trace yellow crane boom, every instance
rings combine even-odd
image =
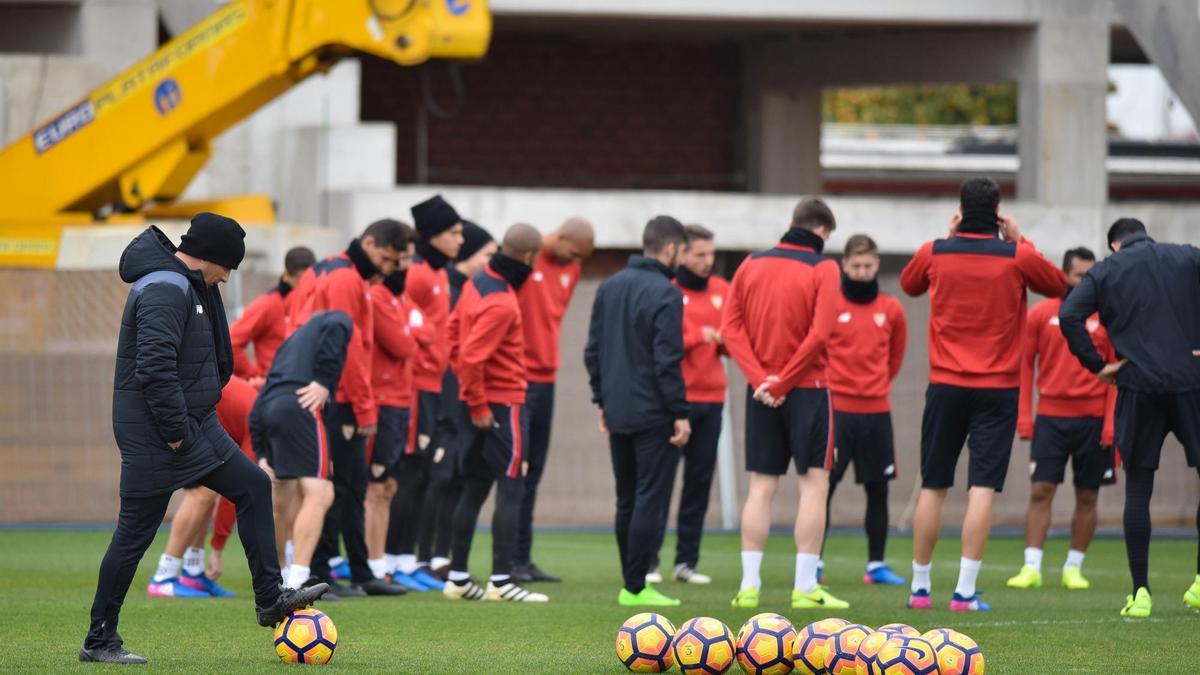
[[[415,65],[432,58],[473,59],[484,56],[491,35],[491,16],[485,0],[238,0],[231,2],[0,152],[0,234],[35,230],[68,222],[88,222],[110,211],[129,212],[176,200],[209,157],[213,138],[299,82],[352,53],[365,52],[404,65]],[[0,237],[0,263],[21,259],[20,245],[10,235],[7,247]]]

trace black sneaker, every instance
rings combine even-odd
[[[375,596],[399,596],[407,594],[407,589],[399,585],[389,583],[381,579],[374,579],[360,584],[356,584],[352,587],[362,591],[364,595]]]
[[[518,583],[529,583],[534,581],[531,570],[532,565],[528,564],[515,564],[512,568],[510,573],[513,580]]]
[[[78,657],[80,662],[92,662],[131,665],[140,665],[149,663],[147,659],[127,651],[121,646],[113,646],[90,649],[84,647],[80,648]]]
[[[346,585],[340,584],[332,584],[331,589],[341,598],[346,598],[367,597],[367,592],[355,584]]]
[[[329,585],[325,583],[319,583],[299,589],[281,588],[281,592],[275,603],[269,607],[257,607],[257,616],[259,625],[265,627],[271,627],[280,623],[289,614],[297,610],[311,605],[329,590]]]
[[[530,563],[526,568],[529,575],[529,581],[533,582],[562,583],[562,578],[556,575],[543,571],[534,563]],[[522,579],[517,579],[514,573],[514,577],[518,582]]]

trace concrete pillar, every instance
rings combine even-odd
[[[746,168],[749,191],[776,194],[812,194],[821,190],[820,144],[821,140],[821,88],[814,86],[773,89],[754,85],[754,79],[745,97],[746,145]]]
[[[1114,0],[1114,6],[1142,48],[1161,71],[1194,118],[1200,120],[1200,72],[1195,66],[1200,60],[1200,7],[1195,0]]]
[[[1107,176],[1105,166],[1107,139],[1105,104],[1109,55],[1109,26],[1102,16],[1048,18],[1038,25],[1028,40],[1024,72],[1020,82],[1018,146],[1020,165],[1017,181],[1019,199],[1058,205],[1103,205],[1107,196]]]
[[[136,61],[153,53],[157,48],[158,24],[158,8],[153,0],[84,0],[80,13],[79,26],[83,56],[103,70],[104,77],[112,77]]]

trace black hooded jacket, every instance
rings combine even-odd
[[[687,418],[689,413],[681,364],[684,354],[682,334],[683,297],[671,280],[671,270],[656,260],[634,254],[625,268],[601,284],[594,302],[584,358],[595,403],[603,409],[607,426],[613,433],[634,434]]]
[[[1096,311],[1119,357],[1129,362],[1117,373],[1118,388],[1147,393],[1200,391],[1200,359],[1193,355],[1193,350],[1200,350],[1200,250],[1193,246],[1157,243],[1143,233],[1126,239],[1118,252],[1095,265],[1065,299],[1059,313],[1060,327],[1072,352],[1089,371],[1097,373],[1106,365],[1085,328],[1085,320]]]
[[[233,374],[233,359],[228,326],[219,290],[206,285],[201,272],[189,270],[175,255],[176,248],[158,228],[151,225],[128,245],[121,257],[119,269],[122,280],[132,285],[124,310],[118,340],[112,414],[113,427],[122,462],[120,495],[144,498],[191,485],[240,450],[219,423],[215,410],[223,387]],[[183,441],[174,451],[169,442]]]

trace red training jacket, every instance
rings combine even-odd
[[[1105,384],[1081,365],[1070,351],[1059,326],[1059,311],[1063,302],[1061,298],[1052,298],[1039,303],[1030,310],[1023,336],[1023,347],[1020,376],[1020,397],[1017,435],[1024,439],[1032,439],[1034,430],[1033,399],[1035,360],[1037,369],[1038,415],[1061,417],[1101,417],[1105,418],[1102,445],[1113,444],[1113,414],[1117,388]],[[1116,361],[1115,352],[1097,314],[1093,314],[1085,324],[1098,351],[1109,362]]]
[[[841,293],[838,304],[836,324],[827,348],[829,385],[834,410],[839,412],[865,414],[890,412],[890,385],[901,369],[907,342],[907,321],[900,302],[894,297],[880,292],[873,301],[864,304],[850,301]]]
[[[377,405],[407,409],[411,404],[413,391],[412,369],[419,346],[411,328],[409,313],[416,308],[404,293],[397,297],[384,283],[371,287],[372,305],[375,316],[374,348],[372,355],[372,385]]]
[[[561,263],[544,249],[534,261],[532,274],[517,293],[522,315],[528,376],[530,381],[547,383],[554,382],[561,361],[559,344],[563,317],[581,275],[582,266],[577,262]]]
[[[443,375],[449,364],[449,343],[447,331],[450,309],[450,291],[447,273],[444,268],[435,270],[428,262],[421,260],[410,267],[407,273],[405,293],[421,311],[425,322],[432,330],[432,339],[422,344],[413,367],[413,379],[416,390],[435,393],[441,393]]]
[[[287,335],[286,325],[287,305],[292,296],[289,291],[285,297],[282,282],[278,287],[260,296],[244,308],[243,314],[229,327],[234,354],[234,374],[242,378],[264,377],[268,374],[275,354]],[[247,356],[246,348],[251,343],[254,347],[254,361]]]
[[[460,382],[460,397],[470,408],[472,417],[478,418],[490,412],[489,403],[517,404],[525,402],[527,379],[522,318],[517,298],[510,285],[489,266],[465,284],[453,315],[451,332],[457,339],[455,370]]]
[[[904,292],[914,297],[930,292],[931,310],[928,333],[930,382],[971,388],[1014,388],[1019,387],[1020,341],[1026,315],[1027,288],[1050,297],[1062,296],[1067,288],[1064,273],[1044,258],[1030,242],[1022,238],[1018,242],[1004,241],[987,234],[959,233],[949,238],[926,242],[901,272],[900,282]]]
[[[743,262],[735,274],[728,296],[722,327],[725,346],[745,375],[751,388],[757,389],[770,375],[780,379],[769,387],[770,394],[778,398],[794,388],[819,388],[827,386],[825,347],[833,328],[840,288],[840,272],[836,263],[807,247],[781,243],[774,248],[753,254]]]
[[[255,456],[251,442],[249,426],[249,414],[259,392],[245,380],[235,375],[229,381],[223,389],[216,411],[220,424],[245,454],[253,460]],[[227,499],[221,498],[213,520],[214,531],[211,540],[212,549],[223,550],[236,518],[235,505]]]
[[[682,368],[689,403],[724,403],[727,383],[726,373],[720,357],[727,353],[724,345],[704,340],[704,328],[708,327],[717,330],[721,329],[724,308],[729,292],[729,283],[717,276],[711,276],[704,291],[684,288],[675,281],[683,296],[683,334],[684,356]]]
[[[338,310],[345,312],[353,321],[353,330],[347,349],[346,359],[336,394],[336,402],[352,404],[357,425],[361,427],[374,426],[377,421],[377,410],[371,384],[371,359],[374,337],[374,323],[369,284],[359,273],[345,252],[321,261],[305,272],[293,293],[298,296],[293,300],[287,326],[290,332],[297,330],[317,311]]]

